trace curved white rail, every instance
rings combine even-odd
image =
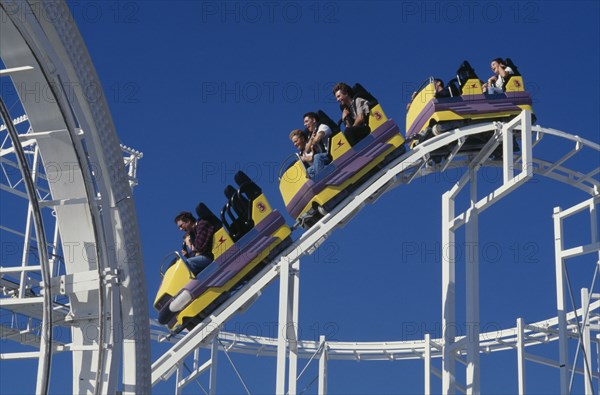
[[[152,384],[169,377],[180,362],[196,348],[207,343],[227,320],[254,297],[259,291],[277,277],[284,267],[292,264],[303,255],[312,253],[329,235],[336,227],[344,225],[367,204],[376,201],[382,194],[401,184],[409,183],[418,177],[456,167],[483,166],[506,167],[502,160],[494,160],[488,157],[496,146],[502,143],[502,123],[493,122],[456,129],[426,141],[388,165],[307,231],[256,277],[208,318],[184,336],[178,338],[176,344],[152,365]],[[534,125],[530,130],[536,134],[527,144],[535,148],[545,135],[551,136],[574,143],[574,149],[558,160],[550,161],[532,156],[529,165],[523,165],[520,158],[514,158],[512,165],[530,169],[532,173],[545,176],[574,187],[596,197],[600,190],[600,181],[592,177],[600,172],[600,167],[579,171],[561,166],[565,161],[585,148],[600,153],[600,145],[567,133]],[[328,358],[351,359],[394,359],[423,358],[427,342],[422,341],[369,343],[359,342],[326,342]],[[259,337],[245,338],[223,333],[219,338],[225,341],[228,351],[246,352],[273,356],[277,351],[273,348],[282,342],[278,339]],[[439,148],[464,142],[468,136],[493,134],[485,148],[489,154],[481,156],[481,152],[457,153],[438,165],[431,164],[431,154]],[[517,328],[511,328],[492,334],[488,333],[480,335],[480,352],[487,352],[503,350],[515,347]],[[526,342],[527,345],[540,343],[539,337],[544,337],[544,341],[555,340],[556,336],[545,334],[535,335],[535,328],[547,328],[550,332],[557,322],[557,317],[528,326],[531,335]],[[311,358],[320,347],[322,343],[298,340],[296,351],[299,357]],[[441,356],[442,339],[430,340],[432,357]],[[154,330],[154,335],[161,339],[160,330]],[[461,338],[457,337],[454,346],[461,345]],[[490,201],[503,196],[490,196]],[[520,117],[530,117],[526,112]],[[521,130],[519,124],[513,129]],[[599,308],[596,302],[593,308]]]
[[[115,393],[119,388],[128,393],[149,393],[149,339],[145,281],[137,221],[128,178],[112,120],[91,60],[65,2],[1,1],[0,6],[0,55],[21,98],[21,104],[28,118],[31,132],[20,136],[13,144],[36,145],[44,165],[51,194],[47,199],[39,199],[39,205],[52,210],[55,214],[65,261],[65,273],[40,284],[42,289],[68,296],[70,310],[64,319],[71,329],[71,340],[66,348],[73,354],[73,392]],[[2,298],[0,307],[25,314],[23,308],[32,298]],[[43,100],[26,100],[27,92],[39,91],[41,86],[46,94]],[[44,375],[38,376],[38,392],[45,392]],[[47,359],[50,353],[42,348],[39,353],[40,361]],[[44,310],[51,313],[56,306],[44,302]],[[90,336],[90,327],[97,327],[97,336]],[[2,354],[2,359],[10,359],[10,355]],[[93,100],[88,94],[94,92]]]

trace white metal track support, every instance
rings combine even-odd
[[[179,365],[176,371],[175,388],[174,395],[180,395],[182,390],[182,388],[180,385],[181,379],[182,381],[182,376],[183,376],[181,371],[183,366]]]
[[[443,355],[442,362],[442,394],[453,395],[455,392],[455,354],[453,346],[456,334],[455,313],[455,247],[455,233],[451,225],[454,219],[454,198],[451,190],[442,195],[442,332],[443,338],[442,351]]]
[[[290,319],[289,297],[290,291],[290,270],[291,262],[283,260],[279,268],[279,277],[280,283],[279,304],[277,354],[276,385],[275,394],[282,395],[286,394],[286,375],[287,365],[286,361],[287,357],[287,326]]]
[[[581,306],[584,313],[581,317],[583,348],[586,352],[583,356],[585,359],[583,366],[585,374],[583,376],[584,382],[585,394],[589,395],[593,394],[592,372],[591,370],[591,338],[590,334],[589,309],[590,296],[587,288],[581,288]]]
[[[33,223],[33,205],[30,201],[28,205],[24,241],[21,265],[22,268],[25,269],[28,264],[32,239],[31,234]],[[34,186],[37,182],[39,150],[38,146],[36,144],[34,151],[34,159],[31,173],[32,179]],[[24,299],[28,281],[28,273],[24,269],[20,274],[20,280],[19,297]],[[18,144],[20,142],[14,142]]]
[[[218,334],[212,339],[211,348],[211,361],[209,381],[209,395],[216,395],[217,381],[217,369],[218,351],[219,351],[218,347],[219,345]]]
[[[479,254],[478,231],[478,211],[476,207],[477,199],[477,167],[472,167],[469,169],[470,175],[470,207],[467,211],[465,227],[465,251],[467,251],[465,258],[466,270],[466,304],[467,336],[467,358],[466,381],[466,393],[469,395],[475,395],[480,393],[480,383],[479,326],[480,322],[479,305]]]
[[[597,361],[598,370],[600,370],[600,334],[597,334],[596,337],[596,345]],[[597,377],[597,382],[599,389],[600,387],[600,372],[598,372]]]
[[[567,327],[566,308],[565,283],[563,267],[564,263],[561,255],[563,248],[563,234],[562,223],[560,214],[561,210],[559,206],[554,209],[554,227],[555,249],[555,266],[556,284],[557,306],[557,311],[559,335],[559,358],[560,380],[560,393],[565,394],[569,392],[568,388],[569,384],[569,372]]]
[[[5,105],[4,101],[0,97],[0,117],[6,126],[14,148],[32,209],[40,264],[43,283],[45,288],[44,299],[45,308],[43,312],[42,327],[42,335],[40,339],[40,356],[38,364],[36,393],[47,393],[49,389],[49,381],[51,368],[53,323],[51,310],[52,298],[51,292],[49,288],[50,280],[50,272],[48,263],[47,244],[43,221],[40,211],[39,203],[33,177],[23,150],[20,144],[18,132],[11,122],[11,118],[8,110]]]
[[[319,360],[319,368],[318,391],[318,395],[327,395],[327,371],[328,355],[327,344],[325,340],[325,336],[321,335],[319,340],[322,348],[321,354]]]
[[[424,357],[424,394],[428,395],[431,394],[431,336],[428,332],[425,334]]]
[[[291,286],[289,292],[288,302],[291,314],[288,315],[289,322],[286,328],[289,346],[289,354],[288,395],[296,395],[297,389],[298,352],[299,300],[299,268],[300,260],[296,260],[292,265],[290,273]]]
[[[525,344],[524,323],[522,318],[517,318],[517,358],[518,380],[518,391],[519,395],[525,395],[526,391],[525,366]]]
[[[456,375],[456,296],[455,267],[456,263],[455,240],[455,231],[466,223],[465,237],[466,247],[472,249],[466,257],[466,316],[468,329],[467,338],[467,384],[465,391],[469,394],[478,394],[480,390],[479,353],[479,318],[478,221],[479,214],[528,180],[533,174],[531,132],[531,112],[523,111],[518,117],[498,128],[496,134],[481,150],[470,163],[470,170],[448,191],[442,197],[442,329],[444,342],[442,348],[442,393],[452,395],[457,390]],[[500,130],[503,147],[503,184],[490,194],[477,201],[477,170],[498,145],[498,130]],[[470,207],[465,213],[456,216],[454,199],[469,181],[471,182]],[[514,176],[513,130],[519,127],[521,131],[521,170],[518,175]]]
[[[469,180],[472,174],[469,172],[463,176],[451,189],[442,195],[442,333],[443,337],[442,352],[442,393],[450,395],[454,394],[456,389],[456,379],[455,375],[456,361],[455,339],[456,335],[456,308],[455,304],[456,296],[455,267],[456,263],[455,236],[455,231],[462,223],[456,226],[455,207],[455,198]],[[485,154],[480,154],[473,161],[471,168],[487,157]],[[486,146],[482,151],[492,151],[493,147]],[[475,203],[472,208],[476,209]]]
[[[568,322],[566,314],[566,307],[567,303],[565,289],[566,284],[565,271],[566,259],[578,255],[595,252],[600,255],[600,249],[598,245],[598,234],[596,214],[596,205],[600,204],[600,194],[564,210],[555,206],[553,215],[555,240],[555,263],[558,325],[559,339],[559,360],[561,393],[568,393],[570,385],[569,374],[571,370],[568,351]],[[591,244],[587,246],[580,246],[564,250],[563,219],[586,210],[589,210],[591,227]],[[593,393],[593,387],[589,376],[593,373],[588,371],[591,364],[591,342],[589,332],[590,326],[586,325],[581,329],[583,338],[584,362],[585,367],[583,371],[585,389],[586,393]],[[589,308],[582,308],[581,323],[585,324],[589,323]],[[587,290],[582,290],[582,301],[584,307],[589,305],[589,295]],[[579,254],[573,254],[572,250],[580,250]]]
[[[208,319],[181,339],[173,348],[152,366],[152,383],[168,378],[176,361],[186,355],[194,345],[198,345],[217,326],[225,322],[234,311],[252,296],[245,294],[256,292],[286,270],[289,276],[293,268],[283,268],[303,255],[311,253],[336,228],[348,222],[365,205],[381,195],[381,187],[390,190],[395,186],[408,182],[409,176],[423,176],[439,169],[423,169],[413,172],[428,154],[436,149],[472,135],[495,131],[493,138],[474,158],[470,155],[461,164],[453,163],[454,168],[468,164],[473,170],[486,165],[497,166],[497,161],[488,162],[488,157],[501,141],[506,154],[502,163],[505,182],[493,192],[476,202],[475,208],[479,214],[528,180],[534,172],[578,188],[587,193],[600,189],[600,182],[590,180],[583,174],[559,166],[550,172],[543,172],[553,164],[532,157],[531,131],[537,132],[536,144],[544,134],[580,142],[584,147],[600,152],[600,145],[557,131],[536,126],[531,128],[529,112],[525,112],[507,124],[494,123],[457,129],[427,141],[389,165],[376,180],[361,187],[350,197],[305,233],[262,274],[258,276],[239,294],[220,308]],[[466,351],[467,340],[456,340],[455,275],[456,252],[451,247],[454,243],[456,230],[469,221],[471,215],[468,211],[456,216],[454,202],[455,197],[471,178],[467,175],[450,191],[443,195],[443,208],[442,304],[443,338],[430,343],[432,357],[443,356],[441,372],[431,366],[431,375],[442,378],[444,393],[468,390],[456,383],[455,372],[458,354]],[[279,339],[270,339],[264,344],[256,345],[252,342],[232,346],[246,353],[255,348],[258,352],[278,356],[278,393],[286,393],[286,380],[294,375],[288,374],[288,352],[293,359],[292,338],[286,330],[277,334]],[[502,339],[491,340],[484,334],[479,337],[479,351],[505,349],[507,344],[516,347],[516,329],[503,332]],[[398,350],[388,343],[381,343],[387,358],[423,358],[425,348],[415,349],[413,345],[400,345]],[[355,344],[339,344],[332,342],[327,351],[328,359],[354,359],[358,353]],[[280,326],[289,321],[295,322],[293,309],[285,308],[281,300],[288,301],[295,285],[289,284],[289,278],[279,285],[281,288],[287,280],[286,290],[280,289],[280,315],[286,318],[279,321]],[[520,133],[522,158],[515,156],[511,147],[514,133]],[[314,352],[318,344],[297,343],[299,357]],[[557,318],[553,318],[553,327],[547,329],[549,341],[558,340]],[[540,336],[531,334],[523,339],[523,346],[532,345],[539,341]],[[371,353],[375,359],[380,358],[380,354],[367,349],[362,352]],[[595,242],[587,246],[584,253],[599,245]],[[545,322],[538,325],[546,327]],[[274,342],[279,348],[272,347]],[[568,335],[574,337],[570,330]]]

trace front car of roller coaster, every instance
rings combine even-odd
[[[535,125],[531,104],[524,95],[527,82],[513,77],[514,104],[509,92],[500,96],[481,95],[479,82],[464,80],[457,98],[437,99],[427,94],[428,84],[415,97],[423,106],[412,105],[407,118],[407,130],[420,119],[428,120],[407,138],[416,135],[433,119],[460,123],[389,158],[367,174],[360,174],[360,166],[341,181],[334,171],[318,180],[301,179],[310,188],[303,207],[324,192],[327,200],[336,186],[353,187],[293,238],[288,240],[289,228],[279,223],[267,233],[287,242],[262,254],[266,243],[248,259],[251,275],[230,283],[233,291],[206,312],[205,307],[191,309],[192,324],[170,315],[165,320],[172,332],[149,319],[139,238],[132,191],[137,182],[136,173],[140,152],[119,144],[105,99],[90,100],[88,91],[65,91],[67,86],[100,87],[86,48],[66,8],[53,19],[35,17],[42,8],[35,2],[1,2],[1,78],[12,81],[13,90],[2,90],[2,231],[3,254],[0,267],[2,323],[1,367],[23,360],[35,361],[36,393],[50,392],[52,371],[65,355],[71,357],[73,393],[143,393],[174,376],[177,394],[207,372],[207,393],[217,393],[217,355],[238,353],[275,358],[275,393],[298,393],[303,374],[311,367],[320,394],[328,393],[328,366],[339,360],[364,361],[422,360],[424,393],[432,393],[432,377],[439,376],[442,393],[479,393],[481,388],[481,354],[513,350],[518,393],[526,393],[526,361],[557,368],[561,393],[570,393],[576,374],[588,394],[598,389],[599,294],[595,293],[600,248],[597,207],[600,203],[600,163],[573,160],[580,156],[598,158],[600,146],[595,142],[568,133]],[[423,177],[461,168],[460,176],[442,195],[442,245],[447,247],[441,256],[441,336],[426,335],[416,340],[368,342],[342,342],[322,336],[317,340],[303,340],[299,334],[300,260],[316,252],[335,230],[348,224],[360,211],[399,186],[395,194]],[[476,251],[459,258],[458,246],[478,245],[485,211],[535,178],[545,177],[566,185],[581,194],[580,203],[553,212],[554,250],[555,294],[557,316],[535,323],[516,317],[514,326],[487,332],[474,324],[467,335],[459,332],[457,322],[480,323],[480,253]],[[238,312],[247,310],[271,282],[279,282],[276,337],[242,335],[221,330]],[[248,215],[253,224],[239,236],[227,220],[221,238],[230,237],[230,248],[253,246],[254,226],[266,221],[272,210],[262,194],[253,187],[248,203],[256,203],[259,210]],[[573,215],[587,217],[587,239],[573,243],[566,232],[566,224]],[[592,266],[587,287],[574,289],[568,261]],[[500,175],[491,188],[478,185],[478,171],[493,167]],[[150,339],[171,345],[152,362],[150,356]],[[50,100],[27,100],[27,92],[31,92],[44,85]],[[155,304],[164,312],[165,301],[159,290]],[[239,191],[229,198],[224,210],[238,202]],[[554,358],[535,350],[554,346]],[[393,120],[382,120],[389,130],[399,130]],[[354,157],[365,162],[362,145]],[[468,118],[469,105],[480,113]],[[378,152],[367,158],[388,158]],[[457,280],[457,272],[465,275],[465,281]],[[216,255],[215,270],[222,262]],[[478,85],[468,92],[469,82]],[[171,292],[176,294],[186,281]],[[241,179],[240,190],[248,183]]]

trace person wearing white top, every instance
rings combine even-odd
[[[308,131],[308,141],[306,145],[306,150],[313,153],[313,162],[312,167],[313,174],[311,178],[317,174],[330,162],[328,152],[328,140],[332,134],[332,130],[327,125],[319,123],[319,119],[317,114],[313,112],[309,112],[303,115],[303,121],[304,125]]]
[[[484,93],[486,92],[490,94],[503,93],[504,91],[504,85],[506,80],[509,75],[514,75],[514,71],[510,68],[502,58],[497,58],[491,61],[491,68],[494,73],[482,87]]]

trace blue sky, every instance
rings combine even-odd
[[[449,80],[462,60],[469,60],[482,80],[490,76],[489,60],[500,56],[514,59],[533,97],[538,123],[599,142],[599,3],[590,1],[492,1],[488,2],[350,1],[221,2],[217,1],[77,2],[69,3],[101,80],[121,142],[143,152],[135,193],[151,304],[160,280],[158,270],[162,257],[180,245],[181,237],[172,220],[180,210],[191,210],[202,200],[216,213],[225,202],[222,191],[238,169],[245,170],[261,187],[275,208],[285,211],[277,186],[278,167],[293,150],[288,131],[302,126],[302,113],[322,109],[336,119],[339,111],[330,90],[335,81],[361,82],[381,103],[386,113],[405,131],[405,107],[412,91],[431,75]],[[441,276],[439,250],[441,239],[441,194],[452,186],[460,173],[454,171],[441,175],[432,175],[396,189],[365,209],[347,226],[336,231],[315,254],[301,260],[300,329],[304,339],[317,340],[320,334],[337,341],[372,341],[422,339],[426,331],[438,338],[441,334]],[[568,207],[587,198],[581,191],[538,177],[480,216],[480,244],[487,252],[480,264],[482,330],[513,327],[518,316],[532,323],[555,315],[552,209],[556,206]],[[422,362],[332,362],[329,366],[329,393],[422,393]],[[251,309],[227,326],[233,331],[268,336],[277,318],[277,284],[272,284]],[[516,393],[516,353],[508,352],[482,358],[482,393]],[[270,393],[274,391],[275,359],[237,356],[233,357],[253,393]],[[528,391],[544,393],[558,390],[558,372],[528,363]],[[220,358],[219,393],[244,393],[225,357]],[[464,320],[464,263],[457,265],[457,317]],[[576,289],[590,284],[593,265],[583,262],[576,270]],[[485,169],[479,182],[482,192],[490,189],[500,173]],[[556,159],[568,151],[558,140],[547,148],[549,159]],[[592,169],[600,160],[591,155],[572,166]],[[173,381],[155,387],[155,393],[172,393]],[[297,387],[303,389],[317,373],[314,367]],[[580,235],[579,223],[571,225],[572,235]],[[153,345],[154,360],[165,348]],[[433,377],[434,390],[439,391],[439,380]],[[305,393],[317,393],[315,384]],[[199,391],[191,385],[184,393]],[[465,209],[465,198],[457,206]]]

